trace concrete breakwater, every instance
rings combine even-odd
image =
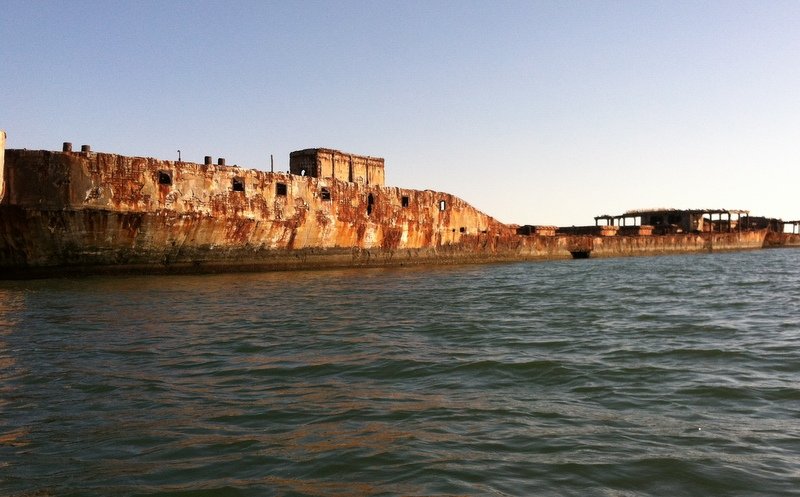
[[[458,197],[442,192],[384,186],[383,159],[343,153],[332,149],[309,149],[292,153],[289,172],[265,172],[228,165],[220,158],[215,165],[208,156],[203,164],[93,152],[88,145],[75,152],[67,142],[60,151],[5,150],[0,162],[0,270],[2,277],[11,278],[93,273],[138,272],[158,273],[302,269],[337,267],[470,263],[683,253],[762,248],[770,229],[707,223],[706,231],[654,234],[645,227],[619,232],[599,227],[578,233],[547,226],[525,227],[501,223]],[[791,245],[794,241],[791,235],[772,237],[773,245]]]

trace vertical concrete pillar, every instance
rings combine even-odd
[[[354,173],[353,160],[351,155],[349,162],[348,177],[348,182],[354,182]]]

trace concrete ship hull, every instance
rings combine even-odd
[[[762,248],[766,231],[648,236],[519,235],[517,226],[501,223],[449,193],[395,188],[336,179],[247,170],[233,166],[179,162],[92,152],[5,150],[0,195],[0,274],[7,279],[73,274],[130,272],[143,273],[169,273],[304,269],[345,267],[498,262],[524,260],[565,259],[584,253],[593,257],[648,255]]]

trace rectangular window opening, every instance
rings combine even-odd
[[[244,192],[245,190],[245,186],[244,181],[243,179],[238,177],[234,177],[232,181],[232,189],[233,191]]]
[[[276,195],[279,196],[287,196],[287,185],[284,183],[277,183],[276,186]]]
[[[373,207],[375,202],[374,197],[372,193],[371,192],[368,196],[367,205],[367,216],[371,215],[373,211]]]
[[[403,208],[405,208],[409,207],[409,196],[402,196],[401,200],[401,204]]]

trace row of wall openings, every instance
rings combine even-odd
[[[288,192],[287,184],[279,182],[276,185],[276,196],[287,196]],[[331,193],[328,187],[323,187],[320,192],[320,196],[322,200],[327,201],[331,201]]]
[[[162,185],[172,185],[172,173],[168,171],[158,171],[158,183]],[[239,177],[234,177],[232,180],[232,190],[244,192],[245,191],[244,180]],[[286,196],[288,192],[286,183],[276,183],[276,196]],[[328,187],[322,187],[320,195],[322,200],[329,201],[331,200],[331,193]],[[371,208],[374,203],[374,199],[371,193],[368,200],[368,214],[371,213]],[[408,207],[408,197],[403,196],[403,207]]]

